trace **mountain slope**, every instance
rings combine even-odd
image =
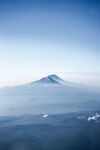
[[[46,113],[44,114],[62,113],[73,112],[77,111],[92,110],[98,109],[100,108],[100,104],[99,100],[100,98],[100,94],[95,93],[79,87],[74,87],[76,86],[75,85],[71,83],[73,86],[68,85],[70,84],[66,84],[66,81],[62,80],[62,79],[55,75],[50,75],[46,77],[39,80],[38,81],[23,85],[14,87],[10,87],[2,89],[0,89],[0,115],[13,115],[28,114],[32,114]]]

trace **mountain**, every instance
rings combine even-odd
[[[63,80],[61,78],[54,74],[50,75],[48,75],[48,76],[41,79],[37,81],[31,83],[41,83],[44,84],[42,83],[47,84],[61,84],[61,83]]]
[[[45,85],[48,84],[46,85],[51,84],[49,85],[56,84],[54,85],[58,84],[61,84],[69,86],[76,86],[77,84],[69,82],[70,81],[66,81],[61,78],[58,76],[54,74],[50,75],[49,75],[45,77],[41,78],[41,79],[31,83],[32,84],[36,83],[34,84],[38,83],[37,84]]]
[[[100,109],[100,93],[97,93],[81,86],[81,87],[72,83],[69,82],[62,79],[56,75],[52,74],[54,75],[49,75],[37,81],[22,85],[9,87],[0,89],[0,115],[12,115],[31,114],[56,114],[73,112],[82,111],[87,111]]]

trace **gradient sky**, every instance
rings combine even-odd
[[[69,74],[69,78],[77,74],[80,75],[84,75],[88,77],[88,78],[95,74],[95,78],[100,77],[97,73],[100,73],[100,0],[0,0],[0,86],[10,84],[14,84],[19,83],[26,82],[37,79],[45,75],[55,73],[67,79]]]

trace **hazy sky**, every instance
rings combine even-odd
[[[84,72],[88,78],[95,74],[96,79],[96,73],[99,78],[100,72],[100,0],[0,0],[0,86],[9,84],[13,84],[17,83],[26,82],[37,79],[42,76],[49,74],[55,73],[67,79],[68,76],[73,78],[76,74],[84,76]]]

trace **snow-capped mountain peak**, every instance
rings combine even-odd
[[[47,77],[57,81],[58,80],[63,80],[61,78],[54,74],[50,75]]]
[[[54,74],[50,75],[49,75],[35,82],[40,83],[47,83],[56,84],[60,84],[60,81],[62,81],[62,79],[56,75]]]

